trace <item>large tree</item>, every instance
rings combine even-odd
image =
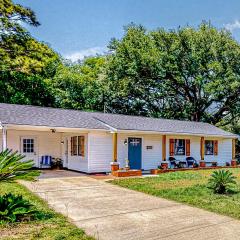
[[[24,25],[38,26],[39,25],[34,12],[30,9],[14,3],[10,0],[0,0],[0,102],[17,103],[50,106],[54,105],[54,98],[50,82],[50,80],[54,75],[59,62],[59,57],[48,45],[33,38],[23,26]]]
[[[59,66],[53,80],[55,81],[53,85],[55,90],[56,104],[58,107],[86,110],[95,110],[102,111],[104,108],[104,102],[105,98],[104,94],[106,91],[107,84],[104,81],[104,70],[106,62],[104,57],[98,56],[100,57],[94,57],[86,58],[83,62],[73,64],[69,63]]]
[[[23,26],[23,24],[28,24],[32,26],[37,26],[40,24],[37,20],[34,12],[30,9],[22,6],[18,4],[14,4],[11,0],[0,0],[0,72],[9,71],[29,73],[34,73],[42,71],[44,67],[48,66],[52,62],[58,60],[57,54],[50,48],[45,44],[34,39],[27,31]]]
[[[109,65],[107,73],[108,78],[112,91],[110,98],[108,107],[112,111],[130,114],[135,114],[151,116],[158,116],[181,119],[187,119],[197,121],[206,121],[215,124],[223,125],[227,124],[240,116],[240,48],[239,43],[234,40],[229,32],[223,29],[219,30],[206,23],[202,23],[197,29],[190,27],[180,28],[176,30],[166,31],[162,28],[155,31],[147,31],[141,26],[130,25],[126,29],[124,37],[120,40],[114,39],[109,46],[113,53],[109,58]]]

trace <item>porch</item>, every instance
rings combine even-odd
[[[68,168],[80,171],[88,171],[88,153],[87,155],[88,147],[88,131],[79,129],[63,128],[56,127],[56,128],[37,126],[8,125],[3,127],[0,136],[0,150],[11,149],[12,151],[16,151],[25,156],[25,160],[33,160],[35,168],[46,169],[51,169],[54,165],[54,168]]]
[[[141,175],[141,170],[164,169],[176,168],[211,167],[213,163],[216,166],[236,165],[235,154],[235,139],[218,136],[208,136],[180,134],[163,134],[159,132],[123,131],[114,131],[86,129],[64,128],[56,127],[54,128],[39,126],[8,125],[2,127],[2,133],[0,137],[0,144],[3,150],[7,148],[17,151],[27,157],[25,158],[34,160],[36,167],[43,168],[46,162],[42,159],[56,159],[62,162],[63,167],[72,170],[88,173],[111,172],[116,172],[117,175],[127,174],[128,175]],[[186,158],[194,158],[198,166],[186,166]],[[176,167],[173,163],[170,158],[176,158]]]
[[[142,175],[141,170],[151,170],[151,174],[155,174],[174,171],[182,171],[208,169],[214,169],[230,167],[237,167],[237,162],[235,158],[236,153],[235,152],[236,139],[226,139],[219,136],[201,136],[179,135],[181,134],[171,135],[154,134],[138,133],[133,134],[118,132],[114,132],[112,137],[113,147],[113,159],[111,166],[112,175],[119,177],[140,176]],[[125,158],[123,162],[123,145],[125,145]],[[118,152],[119,148],[121,152]]]

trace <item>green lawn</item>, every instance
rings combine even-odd
[[[214,194],[211,189],[208,189],[207,186],[208,179],[211,174],[214,170],[187,171],[185,172],[176,172],[161,174],[156,177],[137,178],[119,179],[111,181],[111,183],[134,190],[139,191],[156,196],[165,198],[173,200],[221,214],[229,216],[240,219],[240,169],[230,169],[237,178],[237,185],[235,189],[234,188],[235,193],[226,195],[222,195]]]
[[[12,225],[0,225],[0,239],[8,240],[13,239],[17,239],[28,240],[32,239],[53,240],[65,240],[63,239],[72,240],[93,240],[93,238],[87,236],[83,231],[72,224],[63,216],[51,210],[45,202],[21,185],[16,183],[0,183],[0,194],[3,194],[9,192],[16,194],[20,194],[24,196],[24,198],[30,200],[31,203],[35,205],[37,210],[40,211],[39,220],[27,223],[20,223]]]

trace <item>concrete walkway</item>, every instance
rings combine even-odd
[[[69,217],[72,222],[86,231],[86,233],[93,236],[97,239],[104,240],[144,240],[149,239],[154,240],[158,239],[165,240],[193,240],[198,239],[219,240],[240,239],[240,222],[231,218],[219,215],[171,201],[166,200],[141,193],[118,187],[82,174],[75,176],[65,176],[62,178],[42,178],[38,181],[34,183],[24,182],[24,185],[44,199],[48,201],[49,205],[57,211]]]

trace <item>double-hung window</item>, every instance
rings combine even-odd
[[[72,137],[71,138],[71,155],[74,156],[80,156],[84,157],[85,153],[84,154],[85,144],[85,137],[83,136],[74,136]]]

